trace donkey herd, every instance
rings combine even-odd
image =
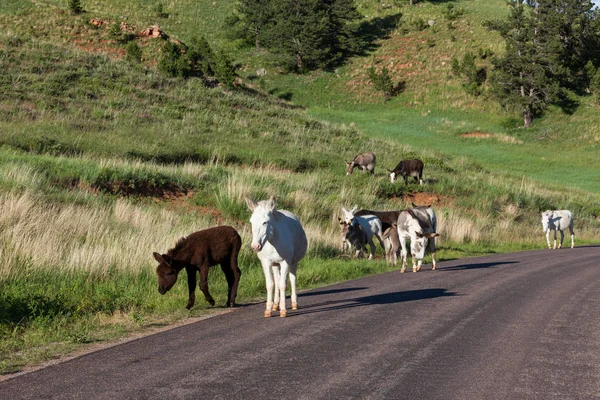
[[[351,210],[341,207],[342,218],[338,218],[340,226],[342,252],[349,248],[354,249],[356,256],[361,257],[369,245],[369,259],[373,259],[375,251],[374,237],[385,251],[387,261],[396,266],[398,254],[401,258],[401,273],[406,271],[409,241],[413,272],[419,271],[427,251],[432,255],[432,270],[436,269],[435,254],[436,250],[437,224],[436,216],[431,206],[418,206],[413,203],[412,208],[396,211],[359,210],[356,205]],[[297,310],[296,275],[299,261],[305,256],[308,246],[307,237],[297,216],[290,211],[277,209],[275,200],[272,196],[269,200],[256,201],[246,198],[246,203],[251,213],[252,238],[251,247],[257,255],[262,265],[266,283],[267,299],[264,317],[271,317],[273,311],[279,311],[280,317],[287,317],[285,297],[288,273],[291,287],[291,310]],[[181,270],[186,268],[189,294],[187,309],[193,308],[195,301],[196,276],[200,273],[199,287],[207,302],[214,306],[214,300],[208,290],[208,271],[211,266],[220,265],[228,284],[227,307],[234,307],[241,274],[238,264],[238,256],[242,243],[241,237],[232,226],[219,226],[195,232],[182,238],[165,254],[154,252],[154,257],[159,264],[156,269],[159,293],[164,294],[173,287]],[[561,236],[558,248],[562,247],[565,229],[570,229],[572,249],[574,245],[573,217],[569,210],[549,210],[542,213],[542,224],[549,248],[557,249],[557,232]],[[422,184],[423,161],[419,160],[401,160],[393,170],[388,170],[391,182],[400,174],[407,185],[409,175]],[[356,166],[373,174],[377,159],[373,152],[358,155],[350,162],[346,161],[348,176]],[[550,232],[554,231],[554,247],[550,242]]]

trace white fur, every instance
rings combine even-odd
[[[557,249],[557,231],[560,231],[561,240],[558,248],[561,248],[564,240],[564,230],[569,229],[571,236],[571,248],[574,248],[574,239],[573,220],[572,213],[568,210],[548,210],[542,213],[542,223],[543,229],[546,234],[547,244],[549,249]],[[550,239],[550,232],[554,230],[554,246],[551,248]]]
[[[435,214],[431,207],[417,207],[410,210],[415,214],[417,218],[413,217],[408,211],[403,211],[398,218],[397,228],[401,249],[401,255],[402,263],[401,272],[405,271],[407,263],[407,240],[410,240],[413,273],[421,269],[422,261],[428,248],[432,255],[432,269],[436,270],[435,249],[435,237],[440,236],[435,232],[437,223]],[[428,226],[425,230],[422,225]]]
[[[385,246],[382,237],[382,225],[380,220],[375,215],[354,216],[354,212],[359,208],[355,205],[350,211],[342,207],[343,219],[347,224],[358,223],[365,232],[370,249],[369,259],[374,259],[375,247],[373,240],[374,235],[379,241],[381,247],[385,249]]]
[[[288,270],[290,278],[292,305],[294,309],[297,304],[296,283],[296,273],[299,261],[306,255],[308,244],[305,233],[297,216],[287,210],[276,210],[274,197],[268,200],[256,202],[246,198],[247,205],[253,213],[250,219],[252,226],[252,248],[256,253],[263,267],[266,282],[267,294],[267,300],[265,316],[270,316],[270,312],[273,308],[273,303],[279,304],[280,316],[286,316],[285,296]]]

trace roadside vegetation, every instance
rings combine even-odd
[[[490,66],[489,54],[502,52],[501,37],[481,26],[482,21],[509,15],[501,1],[481,2],[459,1],[454,9],[435,2],[391,2],[388,8],[373,0],[357,2],[357,10],[366,16],[362,29],[374,35],[366,55],[352,57],[334,69],[292,74],[268,62],[268,53],[227,37],[221,27],[233,10],[222,2],[200,1],[154,4],[137,1],[71,2],[83,9],[74,14],[65,0],[11,1],[0,6],[0,109],[0,373],[7,373],[65,354],[82,345],[119,337],[130,332],[205,314],[212,310],[200,295],[192,311],[185,310],[187,295],[185,272],[167,295],[158,295],[152,251],[167,252],[179,238],[197,230],[217,225],[232,225],[240,232],[244,244],[239,261],[243,273],[237,301],[246,304],[264,299],[264,278],[257,258],[251,251],[246,196],[259,200],[275,195],[279,206],[298,213],[310,240],[309,252],[299,269],[298,288],[303,289],[397,269],[386,264],[379,248],[377,261],[356,260],[340,253],[337,217],[342,206],[400,210],[414,203],[433,204],[439,219],[439,260],[545,247],[539,213],[547,208],[568,208],[575,214],[576,246],[600,240],[600,203],[597,154],[600,132],[594,96],[572,95],[578,106],[569,114],[554,106],[529,129],[518,129],[518,122],[484,94],[487,82],[482,83],[477,96],[464,90],[464,78],[452,74],[452,57],[472,52],[476,67]],[[157,23],[171,37],[188,44],[201,37],[233,60],[238,78],[233,88],[203,75],[170,77],[157,67],[166,39],[134,37],[127,45],[111,38],[111,27],[125,21],[136,32]],[[399,159],[417,157],[425,161],[424,186],[391,184],[384,168],[393,168]],[[366,150],[377,152],[378,164],[374,177],[357,172],[346,178],[344,160]],[[226,282],[219,270],[210,273],[209,287],[219,307],[225,304]],[[373,73],[384,70],[395,88],[391,97],[374,88],[367,71],[373,67]],[[108,22],[99,27],[90,23],[91,18]],[[255,74],[263,67],[267,75]]]

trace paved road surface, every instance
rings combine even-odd
[[[415,274],[393,272],[302,293],[299,299],[300,309],[285,318],[263,319],[263,304],[244,307],[229,313],[93,353],[50,367],[0,382],[0,399],[349,399],[600,399],[600,247],[581,247],[574,249],[533,251],[439,263],[438,271],[425,270]]]

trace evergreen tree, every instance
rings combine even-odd
[[[273,8],[272,6],[273,0],[240,0],[236,8],[237,14],[232,18],[228,18],[226,22],[228,30],[235,30],[234,36],[245,39],[254,44],[256,49],[261,48],[261,34],[263,29],[273,17]]]
[[[263,47],[269,50],[277,60],[291,70],[302,72],[307,69],[317,68],[337,61],[343,56],[358,51],[362,45],[358,33],[358,25],[353,23],[362,17],[351,0],[240,0],[236,9],[238,13],[227,20],[233,35],[254,41],[256,47]]]
[[[507,20],[488,22],[487,26],[491,29],[497,30],[506,42],[506,54],[501,58],[493,58],[494,69],[490,79],[493,93],[502,105],[508,107],[515,106],[521,109],[524,124],[527,128],[532,124],[534,113],[543,111],[557,96],[559,89],[558,81],[552,76],[552,71],[549,67],[550,63],[543,52],[538,51],[535,19],[530,10],[519,0],[510,4],[511,10]]]
[[[328,42],[328,28],[329,18],[321,0],[295,0],[278,2],[275,0],[273,7],[276,18],[268,24],[264,30],[265,45],[271,50],[281,63],[289,69],[302,73],[306,69],[316,68],[322,66],[332,52],[331,46]]]
[[[563,87],[578,90],[584,89],[586,85],[583,72],[586,64],[589,60],[598,57],[597,25],[596,14],[592,9],[594,4],[589,0],[545,0],[540,2],[528,1],[534,8],[535,40],[538,50],[548,62],[553,74]]]

